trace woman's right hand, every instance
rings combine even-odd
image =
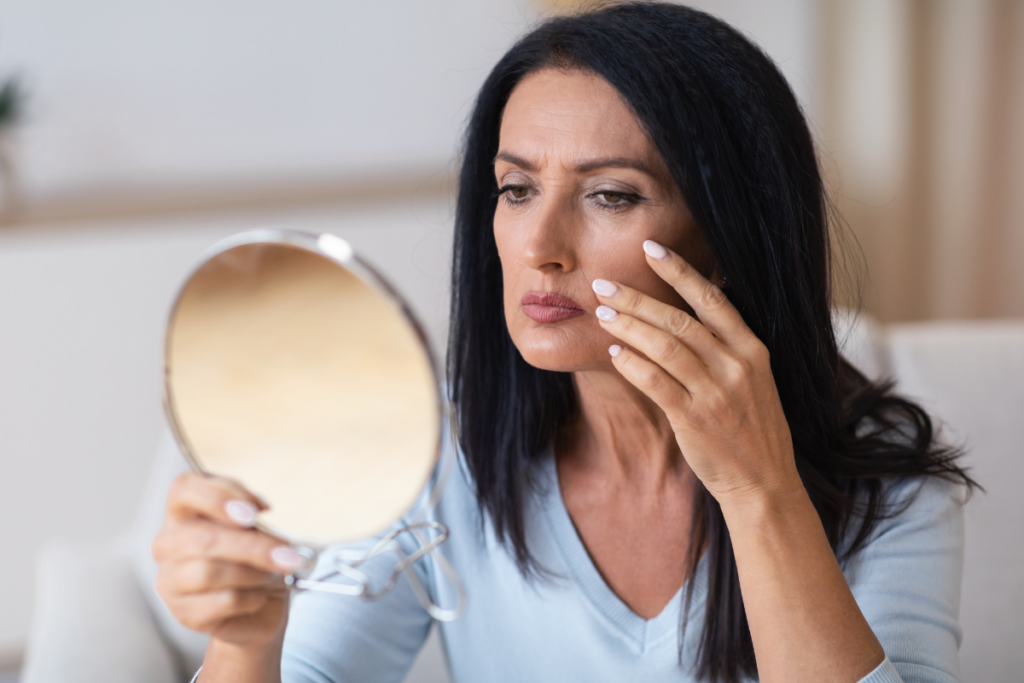
[[[174,616],[187,628],[210,635],[212,639],[247,650],[261,650],[281,640],[287,620],[288,592],[282,574],[294,571],[306,560],[283,541],[253,528],[258,512],[266,508],[264,503],[234,481],[191,473],[180,474],[171,487],[164,524],[151,547],[159,568],[156,588]]]

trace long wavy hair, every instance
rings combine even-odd
[[[931,420],[919,406],[891,393],[891,383],[872,383],[840,356],[831,318],[830,210],[811,135],[794,94],[773,62],[744,36],[720,20],[684,6],[645,2],[610,6],[593,12],[549,20],[518,41],[493,69],[478,95],[465,138],[455,225],[450,339],[447,366],[459,433],[481,511],[527,577],[537,568],[525,540],[524,511],[534,490],[535,465],[560,431],[578,416],[578,401],[570,374],[541,370],[526,363],[510,338],[504,317],[502,274],[493,232],[497,190],[493,170],[503,110],[512,91],[525,75],[547,67],[599,74],[618,91],[660,152],[728,284],[726,294],[770,352],[772,370],[791,431],[798,470],[839,560],[862,547],[877,521],[892,512],[886,501],[884,481],[900,477],[932,475],[974,485],[957,463],[958,452],[939,443]],[[731,682],[758,675],[730,536],[717,501],[697,484],[688,565],[692,577],[706,547],[708,570],[707,601],[693,672],[701,679]],[[693,587],[692,580],[684,594],[680,635],[680,660]]]

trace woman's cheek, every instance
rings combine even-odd
[[[625,226],[632,229],[622,229],[623,226],[606,226],[611,229],[591,230],[585,252],[581,257],[581,263],[590,281],[600,278],[619,282],[644,291],[643,286],[655,274],[647,264],[642,248],[643,239],[642,231],[632,226]]]

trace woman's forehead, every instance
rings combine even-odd
[[[606,80],[590,72],[549,68],[527,75],[513,91],[503,113],[500,134],[500,151],[540,166],[554,162],[578,166],[596,158],[635,158],[651,166],[659,166],[660,158],[650,140],[633,113],[618,93]]]

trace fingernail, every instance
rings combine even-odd
[[[668,252],[662,245],[650,240],[648,240],[643,243],[643,250],[650,256],[658,260],[666,260],[668,257]]]
[[[608,298],[614,297],[619,291],[618,287],[613,283],[609,281],[601,279],[597,279],[592,282],[592,289],[599,295]]]
[[[616,311],[609,307],[601,305],[596,308],[595,314],[600,320],[608,322],[612,321],[619,315]]]
[[[305,558],[289,546],[278,546],[271,551],[271,560],[279,567],[285,570],[293,570],[298,568],[305,562]]]
[[[238,500],[230,500],[225,505],[225,512],[230,519],[239,525],[245,527],[250,527],[255,524],[258,513],[257,508],[252,504],[246,501]]]
[[[614,344],[609,347],[608,351],[612,357],[616,357],[622,351],[622,347]]]

